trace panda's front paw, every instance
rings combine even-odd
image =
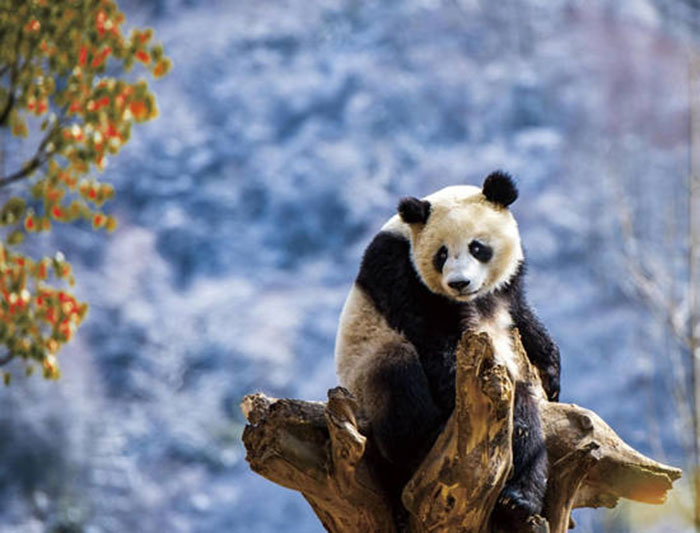
[[[510,532],[518,529],[532,517],[538,513],[539,509],[530,501],[525,496],[521,491],[506,487],[498,498],[496,505],[492,513],[492,522],[494,531],[503,532]]]
[[[555,402],[559,402],[560,386],[560,371],[558,366],[551,365],[545,369],[544,378],[545,383],[543,384],[549,401]]]

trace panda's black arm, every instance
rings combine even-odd
[[[510,285],[506,290],[511,299],[511,311],[514,324],[519,330],[523,346],[532,364],[539,370],[545,390],[550,401],[558,401],[560,389],[560,355],[559,348],[550,336],[547,330],[526,302],[523,282],[526,266],[522,262]]]
[[[560,354],[559,349],[544,326],[524,301],[520,301],[514,310],[513,315],[515,325],[519,331],[523,346],[532,364],[536,366],[540,373],[549,401],[558,401],[560,389]]]

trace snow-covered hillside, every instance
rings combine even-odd
[[[477,183],[497,167],[517,176],[522,194],[514,206],[529,258],[529,296],[563,352],[562,399],[596,409],[631,445],[661,460],[681,465],[682,451],[677,434],[659,435],[658,427],[676,419],[663,355],[668,345],[652,317],[625,286],[618,213],[621,196],[650,241],[676,222],[682,228],[683,187],[688,161],[687,53],[682,23],[649,0],[507,0],[377,0],[121,1],[128,23],[154,26],[174,64],[172,75],[153,83],[162,116],[136,131],[131,143],[105,170],[119,192],[111,208],[121,227],[103,243],[73,227],[52,237],[77,269],[78,293],[92,304],[77,340],[62,353],[63,378],[59,383],[19,379],[1,393],[5,407],[0,414],[0,532],[52,531],[123,532],[319,532],[323,530],[302,498],[249,472],[240,439],[243,423],[237,402],[252,390],[319,401],[336,382],[332,353],[337,318],[365,246],[404,194],[422,195],[452,183]],[[579,532],[690,531],[674,506],[647,511],[584,511],[577,515]]]

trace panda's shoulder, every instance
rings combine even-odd
[[[400,233],[389,231],[380,231],[373,239],[367,248],[363,257],[356,282],[358,287],[373,301],[376,307],[394,327],[398,327],[401,316],[415,313],[419,302],[426,297],[427,288],[424,287],[412,263],[410,251],[410,240]]]
[[[373,239],[364,252],[357,281],[359,285],[366,289],[385,284],[392,280],[396,281],[398,275],[410,273],[405,269],[410,268],[410,240],[399,232],[382,230]]]
[[[399,215],[396,214],[390,218],[382,227],[379,234],[384,233],[389,233],[395,236],[400,236],[407,240],[410,240],[411,232],[409,225],[407,223],[403,222]]]

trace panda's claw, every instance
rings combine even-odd
[[[511,531],[519,525],[525,524],[529,520],[536,515],[538,510],[535,507],[520,491],[506,487],[498,499],[492,515],[494,524],[496,531]]]
[[[544,386],[549,401],[554,402],[558,402],[560,393],[560,371],[558,365],[549,365],[544,370]]]

